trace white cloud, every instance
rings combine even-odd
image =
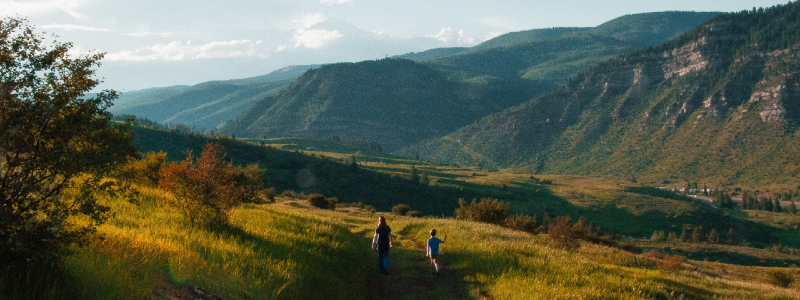
[[[267,51],[262,46],[261,41],[253,42],[249,40],[230,40],[232,41],[213,42],[202,45],[192,45],[190,40],[185,43],[178,41],[174,41],[167,44],[159,44],[130,51],[131,50],[107,54],[104,60],[113,61],[149,61],[160,60],[177,61],[191,59],[225,58],[242,57],[267,57]]]
[[[352,0],[320,0],[320,3],[323,4],[327,4],[330,6],[336,4],[352,3]]]
[[[84,31],[107,32],[114,31],[114,30],[102,28],[98,28],[80,25],[70,24],[54,24],[38,26],[43,29],[53,30],[71,30]]]
[[[483,36],[482,41],[486,41],[492,39],[501,35],[505,33],[501,32],[492,32]]]
[[[5,12],[10,16],[17,14],[24,16],[29,16],[60,11],[66,13],[74,18],[83,19],[89,18],[78,12],[77,9],[84,5],[88,1],[84,0],[50,0],[48,1],[44,1],[24,2],[14,1],[0,2],[0,11]]]
[[[451,26],[446,28],[442,28],[438,34],[434,35],[428,35],[425,37],[431,37],[436,39],[444,43],[449,43],[452,41],[458,44],[472,45],[476,43],[476,39],[470,36],[463,30],[456,31]]]
[[[293,40],[295,41],[295,47],[302,47],[314,49],[319,49],[328,44],[344,36],[337,30],[330,31],[318,29],[302,29],[296,31],[293,36]]]
[[[327,19],[327,17],[320,13],[316,13],[314,14],[310,14],[306,15],[299,19],[290,21],[293,23],[298,24],[300,29],[307,29],[319,23],[325,22]]]
[[[517,28],[512,20],[506,19],[508,18],[498,17],[489,17],[481,20],[481,23],[488,26],[493,27],[500,28],[508,30],[513,30]]]
[[[168,37],[172,36],[172,33],[168,32],[134,32],[136,33],[131,33],[123,34],[127,36],[138,37],[159,36],[164,37]]]

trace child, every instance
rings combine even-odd
[[[444,240],[438,239],[440,238],[435,237],[437,232],[436,229],[431,229],[430,232],[431,237],[427,241],[426,251],[426,255],[431,259],[432,267],[436,270],[431,272],[438,277],[439,275],[439,263],[438,259],[439,253],[439,245],[446,242],[447,235],[444,236]]]

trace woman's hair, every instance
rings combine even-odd
[[[385,217],[384,216],[380,216],[378,220],[378,228],[383,228],[387,226]]]
[[[432,236],[436,236],[437,231],[435,230],[437,229],[431,229],[430,231],[430,235]]]

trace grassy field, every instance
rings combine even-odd
[[[99,238],[66,258],[63,269],[46,274],[56,282],[38,290],[47,291],[44,295],[31,294],[24,278],[38,275],[0,275],[0,286],[7,299],[186,299],[192,290],[200,290],[225,299],[681,299],[762,299],[797,299],[800,295],[798,288],[781,288],[767,283],[768,270],[783,270],[796,276],[800,275],[797,268],[750,267],[690,260],[684,263],[682,270],[671,272],[657,270],[655,260],[647,254],[636,255],[613,248],[586,244],[574,253],[550,245],[547,235],[534,235],[492,225],[445,218],[411,218],[385,213],[395,236],[395,247],[391,250],[392,266],[390,276],[378,275],[375,254],[369,246],[378,213],[365,212],[355,208],[343,208],[335,211],[312,208],[303,200],[280,198],[275,204],[243,205],[235,210],[230,225],[212,231],[190,228],[177,212],[163,206],[165,193],[158,189],[142,187],[141,204],[133,205],[121,199],[105,198],[115,216],[100,228]],[[439,278],[429,274],[430,266],[423,254],[429,228],[435,228],[449,239],[442,246],[443,269]]]

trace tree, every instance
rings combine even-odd
[[[738,238],[734,229],[732,227],[728,232],[728,236],[727,243],[730,245],[737,245],[738,243]]]
[[[419,182],[420,180],[418,172],[414,165],[412,165],[410,170],[409,171],[409,175],[408,179],[412,181],[413,182]]]
[[[684,226],[682,230],[682,232],[680,236],[680,240],[683,242],[688,242],[691,238],[691,236],[689,232],[689,228],[688,226]]]
[[[246,187],[241,185],[236,179],[235,169],[231,163],[223,161],[225,156],[223,147],[214,143],[207,143],[195,164],[193,155],[190,151],[185,160],[175,163],[170,163],[163,166],[160,173],[161,177],[159,185],[166,190],[172,192],[171,204],[179,209],[189,220],[192,226],[205,226],[218,225],[228,221],[229,214],[233,207],[247,198],[248,192]]]
[[[95,192],[114,190],[117,185],[112,181],[103,180],[117,164],[137,152],[131,145],[132,137],[126,127],[113,123],[107,110],[119,93],[107,90],[91,95],[86,95],[101,82],[93,77],[103,53],[91,53],[84,56],[72,56],[68,54],[72,44],[45,40],[23,19],[7,18],[0,21],[0,134],[0,219],[0,255],[5,263],[14,260],[45,256],[64,250],[68,244],[80,241],[106,219],[107,208],[96,201]],[[86,225],[77,225],[67,222],[68,218],[79,214],[90,216]],[[65,196],[65,190],[75,191]]]
[[[410,210],[410,208],[408,205],[404,204],[398,204],[393,207],[392,206],[392,211],[394,214],[403,216],[407,214]]]
[[[779,199],[775,199],[773,204],[772,211],[775,212],[782,212],[782,208],[780,204],[780,200]]]
[[[478,202],[474,199],[469,205],[464,199],[459,199],[459,208],[456,209],[455,214],[457,219],[467,220],[490,223],[501,225],[504,223],[509,213],[509,204],[492,198],[483,198]]]
[[[428,185],[430,182],[428,175],[427,170],[423,170],[422,173],[420,181],[423,185]]]
[[[695,227],[692,233],[692,241],[695,243],[699,243],[705,240],[706,240],[706,236],[702,228],[703,227]]]
[[[720,243],[719,242],[719,234],[717,230],[716,229],[712,229],[709,233],[708,238],[708,242],[714,244]]]
[[[787,209],[787,213],[792,214],[796,214],[797,210],[796,204],[793,202],[791,202],[791,203]]]

